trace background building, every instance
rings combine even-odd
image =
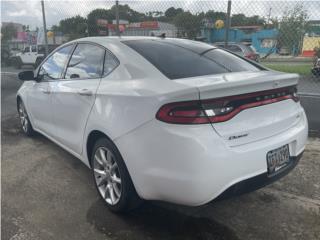
[[[157,21],[146,21],[144,22],[133,22],[135,23],[124,24],[120,22],[120,27],[121,35],[124,36],[150,36],[154,35],[155,36],[160,35],[164,33],[166,34],[166,37],[177,37],[177,33],[178,31],[175,25],[168,23]],[[108,27],[110,36],[115,36],[116,34],[116,25],[111,23]]]
[[[264,29],[260,26],[237,26],[230,28],[228,35],[228,40],[231,42],[239,42],[249,44],[253,46],[260,54],[266,54],[272,52],[276,52],[276,46],[278,35],[279,33],[277,29]],[[206,37],[207,41],[211,43],[218,42],[223,42],[225,38],[225,28],[220,29],[212,28],[203,28],[202,31],[202,35]]]

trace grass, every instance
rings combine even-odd
[[[271,64],[265,63],[263,65],[271,69],[278,71],[290,73],[297,73],[301,75],[311,75],[311,73],[312,63],[294,64],[289,64],[291,65],[285,64],[280,64],[282,63],[276,64]]]

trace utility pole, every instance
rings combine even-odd
[[[89,31],[88,22],[84,23],[86,24],[86,31],[85,29],[87,37],[89,37]]]
[[[117,36],[120,36],[119,21],[119,2],[120,1],[116,0],[116,30]]]
[[[226,48],[228,44],[228,39],[229,31],[231,23],[231,0],[228,0],[227,14],[226,19],[225,35],[225,42],[224,47]]]
[[[270,6],[268,16],[267,24],[270,24],[271,17],[271,13],[272,9]]]
[[[48,42],[47,35],[46,22],[45,13],[44,4],[44,0],[41,0],[42,11],[43,21],[43,29],[44,33],[45,47],[45,53],[47,57],[48,54]]]

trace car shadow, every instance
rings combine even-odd
[[[203,240],[208,239],[231,240],[235,240],[239,239],[236,235],[233,230],[218,222],[210,218],[199,216],[198,212],[202,211],[206,207],[191,208],[178,206],[166,203],[152,202],[146,202],[138,209],[126,214],[115,214],[109,211],[105,203],[99,198],[93,202],[86,215],[87,222],[95,228],[99,232],[103,233],[111,239],[163,239],[180,240],[196,239]],[[55,144],[51,144],[51,141],[39,134],[35,134],[32,138],[25,137],[20,127],[18,118],[16,117],[7,121],[3,121],[3,129],[2,140],[11,145],[19,145],[21,141],[29,141],[35,145],[47,145],[53,148],[59,158],[63,160],[64,164],[67,164],[76,171],[81,171],[81,175],[85,179],[91,179],[90,171],[77,159]]]
[[[103,201],[99,199],[91,207],[87,213],[87,221],[95,227],[99,231],[103,233],[112,239],[170,239],[174,240],[199,239],[208,239],[235,240],[239,239],[232,230],[220,223],[208,218],[194,216],[194,214],[190,215],[186,212],[173,209],[165,204],[161,204],[150,202],[146,202],[143,206],[136,210],[125,214],[115,214],[109,211]]]

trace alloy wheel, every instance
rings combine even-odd
[[[21,124],[22,127],[24,132],[28,132],[28,118],[26,110],[22,102],[20,102],[19,105],[19,116]]]
[[[114,156],[110,149],[103,147],[98,147],[94,155],[93,167],[95,180],[97,186],[100,193],[107,203],[111,205],[114,205],[118,203],[121,197],[121,193],[122,189],[120,172],[116,161]]]

